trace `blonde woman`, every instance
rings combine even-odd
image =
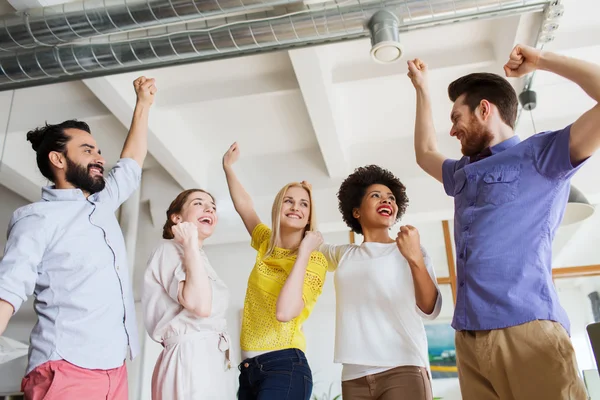
[[[164,347],[156,363],[152,379],[152,400],[232,399],[234,392],[227,381],[226,372],[229,368],[229,338],[227,334],[225,314],[228,307],[229,291],[210,264],[202,248],[205,239],[211,236],[218,221],[214,199],[209,193],[199,189],[190,189],[179,194],[167,210],[167,218],[163,230],[163,239],[150,258],[144,278],[142,301],[146,328],[150,337]]]
[[[239,147],[235,142],[224,155],[223,164],[231,196],[235,207],[251,237],[251,245],[257,252],[256,262],[249,278],[244,307],[241,335],[242,361],[240,368],[238,399],[243,400],[309,400],[312,392],[312,373],[304,353],[306,345],[302,325],[308,317],[321,293],[327,270],[327,263],[322,253],[315,251],[323,241],[320,233],[315,231],[315,221],[310,187],[302,183],[290,183],[280,190],[275,199],[272,210],[272,229],[263,224],[255,211],[252,200],[237,178],[231,166],[239,159]]]

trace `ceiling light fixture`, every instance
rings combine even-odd
[[[394,14],[386,10],[380,10],[373,15],[369,21],[368,25],[371,35],[371,41],[372,47],[370,53],[374,61],[382,64],[386,64],[394,62],[400,59],[403,54],[403,50],[399,40],[399,20]]]

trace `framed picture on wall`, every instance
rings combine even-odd
[[[448,321],[434,323],[426,324],[425,329],[428,342],[428,354],[431,367],[432,379],[457,378],[456,352],[455,345],[455,332]]]

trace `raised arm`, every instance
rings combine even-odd
[[[305,304],[303,298],[304,281],[308,265],[312,252],[318,249],[323,242],[322,236],[320,232],[316,232],[308,231],[306,234],[299,247],[297,257],[291,272],[287,278],[278,297],[276,308],[276,317],[279,322],[287,322],[297,317],[303,311]]]
[[[188,222],[183,222],[173,227],[174,240],[183,246],[183,265],[185,273],[185,280],[179,283],[178,298],[179,303],[186,309],[191,312],[200,317],[209,317],[212,309],[212,286],[200,252],[197,227],[193,224]]]
[[[13,306],[9,303],[1,299],[0,300],[0,335],[2,335],[6,329],[8,323],[14,312],[14,310]]]
[[[254,208],[253,202],[250,196],[246,191],[238,179],[234,171],[232,165],[237,161],[240,153],[238,143],[233,143],[223,157],[223,166],[226,177],[229,190],[235,209],[240,216],[249,234],[252,235],[254,229],[261,221]]]
[[[407,225],[401,227],[396,239],[396,243],[400,252],[408,262],[412,274],[416,300],[416,304],[423,313],[427,315],[432,314],[435,310],[438,297],[438,291],[434,282],[427,269],[421,249],[420,244],[420,236],[416,228]]]
[[[427,79],[427,65],[418,59],[412,61],[408,61],[408,66],[409,70],[408,75],[414,85],[416,92],[416,111],[414,145],[417,163],[422,169],[437,180],[443,183],[442,170],[443,163],[446,158],[438,151],[430,97]]]
[[[136,161],[141,168],[147,154],[148,143],[147,145],[148,126],[149,110],[153,102],[156,91],[155,80],[144,77],[139,77],[134,82],[134,86],[137,98],[130,128],[121,154],[121,158],[130,158]]]
[[[578,118],[572,126],[570,132],[569,145],[571,164],[576,165],[589,158],[600,146],[600,65],[548,52],[544,52],[528,46],[517,45],[510,54],[508,63],[503,67],[507,77],[520,77],[537,69],[549,71],[568,79],[579,85],[597,104]]]

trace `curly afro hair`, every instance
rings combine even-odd
[[[382,168],[376,165],[370,165],[362,167],[356,168],[354,172],[343,181],[337,194],[339,204],[338,207],[344,221],[351,230],[356,233],[362,234],[362,228],[359,222],[353,215],[353,210],[360,207],[364,196],[368,187],[374,184],[379,184],[387,186],[395,196],[398,209],[398,213],[395,223],[400,219],[405,212],[409,201],[406,192],[406,188],[396,176],[388,170]]]

